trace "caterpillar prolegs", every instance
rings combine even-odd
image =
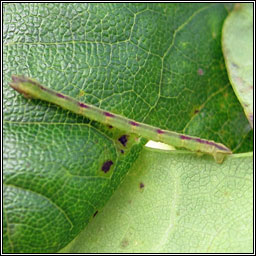
[[[42,85],[33,79],[22,76],[13,75],[12,78],[11,87],[28,98],[36,98],[56,104],[68,110],[104,124],[110,125],[126,132],[127,133],[134,133],[151,140],[159,141],[163,143],[177,147],[185,148],[192,151],[197,151],[212,155],[217,163],[221,163],[227,154],[232,154],[231,150],[222,144],[209,140],[203,139],[166,130],[129,119],[122,116],[101,109],[89,104],[81,102],[73,98],[48,88]]]

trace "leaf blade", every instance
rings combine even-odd
[[[241,3],[236,5],[236,7],[230,14],[227,18],[224,24],[223,29],[222,45],[225,58],[225,61],[230,81],[237,96],[243,107],[246,114],[248,121],[253,129],[253,5]]]
[[[86,252],[95,253],[221,253],[249,253],[253,251],[253,222],[253,157],[252,153],[236,154],[228,157],[222,165],[207,161],[208,156],[200,158],[193,153],[184,154],[176,151],[162,152],[150,149],[144,149],[125,181],[116,192],[104,208],[79,236],[60,252],[65,253],[82,253]]]

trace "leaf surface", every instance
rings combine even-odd
[[[253,126],[253,3],[238,3],[236,7],[230,14],[226,20],[223,27],[222,46],[226,65],[230,81],[237,96],[243,107],[252,128]]]
[[[199,157],[192,153],[166,152],[165,153],[150,149],[145,149],[137,160],[124,182],[104,208],[76,239],[60,252],[65,253],[109,253],[113,252],[120,253],[253,253],[253,153],[246,153],[230,156],[221,165],[208,161],[208,157]]]

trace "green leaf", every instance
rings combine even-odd
[[[248,152],[252,147],[252,134],[243,110],[230,85],[226,72],[220,44],[222,24],[227,14],[224,4],[150,4],[142,3],[138,4],[58,3],[4,3],[4,44],[3,49],[4,72],[3,95],[4,121],[4,252],[55,252],[70,242],[89,222],[97,210],[102,208],[125,177],[131,166],[139,155],[145,141],[132,135],[126,147],[121,146],[118,140],[122,132],[101,125],[44,102],[26,99],[19,95],[8,86],[12,74],[22,74],[37,79],[41,83],[61,92],[99,107],[148,124],[221,142],[236,152]],[[108,173],[102,172],[102,166],[107,161],[113,161],[112,165]]]
[[[253,3],[240,3],[236,4],[236,8],[231,12],[225,22],[223,27],[222,46],[226,65],[230,81],[236,94],[244,109],[246,115],[250,123],[251,127],[253,127]]]
[[[104,208],[76,239],[60,252],[65,253],[150,253],[253,253],[253,153],[238,154],[228,157],[221,165],[208,161],[208,157],[198,157],[195,153],[161,152],[145,149],[140,156],[124,182]]]
[[[131,136],[129,142],[133,141],[132,147],[127,143],[127,148],[122,155],[113,138],[109,138],[98,130],[85,124],[73,124],[19,123],[7,122],[4,128],[4,207],[4,247],[6,251],[23,252],[32,252],[37,253],[41,251],[46,252],[54,251],[64,246],[76,236],[92,217],[95,212],[101,209],[124,178],[132,163],[137,157],[138,153],[141,149],[141,144],[134,142]],[[107,174],[102,169],[103,164],[111,160],[113,164]]]

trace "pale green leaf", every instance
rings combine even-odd
[[[150,149],[145,149],[136,162],[127,178],[105,207],[79,236],[68,246],[62,252],[92,253],[107,252],[124,253],[122,252],[151,253],[163,252],[174,253],[249,253],[253,251],[253,168],[252,153],[237,154],[227,158],[221,165],[208,161],[208,157],[200,157],[192,153],[185,154],[174,151],[165,153]]]
[[[253,127],[253,3],[238,3],[235,7],[226,20],[223,27],[222,38],[222,46],[226,65],[230,81],[236,94],[244,109],[246,115],[252,127]]]

